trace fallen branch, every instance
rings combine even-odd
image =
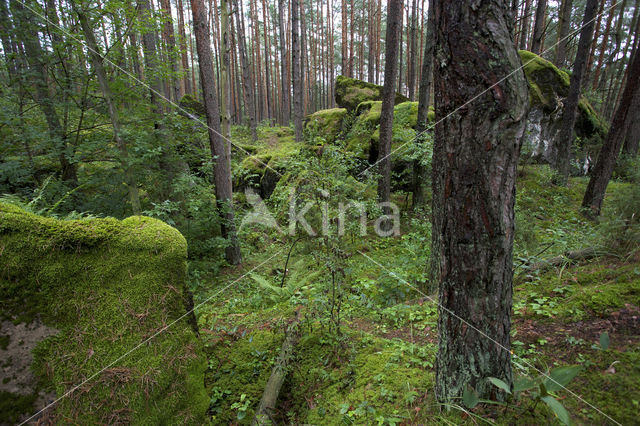
[[[281,388],[290,369],[289,366],[294,357],[294,350],[300,338],[300,329],[299,325],[300,317],[300,311],[298,310],[294,319],[287,328],[285,339],[278,357],[268,380],[253,420],[252,425],[259,425],[276,424],[272,416]]]
[[[544,272],[552,268],[560,266],[570,261],[575,261],[586,260],[594,258],[601,254],[595,247],[591,247],[580,250],[565,252],[563,255],[557,256],[532,264],[526,268],[526,272]]]

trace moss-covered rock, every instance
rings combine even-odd
[[[333,143],[342,130],[342,125],[347,112],[346,108],[334,108],[332,109],[320,110],[306,117],[304,125],[307,134],[312,135],[317,135],[323,138],[328,143]]]
[[[374,101],[380,101],[382,98],[382,86],[360,80],[338,75],[336,82],[335,91],[335,98],[336,102],[341,108],[345,108],[350,111],[355,110],[360,103],[371,100]],[[395,101],[396,104],[408,101],[406,97],[400,94],[396,94]]]
[[[161,424],[178,423],[201,424],[208,405],[203,383],[205,362],[188,310],[192,303],[185,286],[186,272],[186,241],[178,231],[156,219],[134,216],[121,221],[109,218],[103,219],[63,221],[27,213],[16,206],[0,203],[0,295],[3,317],[18,322],[29,322],[36,317],[61,332],[39,343],[33,351],[33,370],[42,381],[42,387],[64,397],[54,406],[55,419],[82,424],[112,423]]]
[[[519,50],[529,88],[531,109],[528,118],[525,147],[525,152],[530,151],[535,160],[552,163],[557,156],[557,144],[561,142],[556,140],[561,126],[563,107],[565,100],[569,93],[570,77],[565,71],[559,69],[552,63],[529,51]],[[580,152],[576,152],[576,159],[587,164],[594,155],[607,132],[607,126],[597,114],[586,98],[581,97],[578,107],[578,113],[575,126],[576,135],[580,138]]]
[[[206,111],[203,103],[199,101],[191,95],[187,94],[182,97],[179,103],[179,106],[190,113],[200,117],[206,117]]]

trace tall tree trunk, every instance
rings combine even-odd
[[[347,18],[347,0],[341,0],[341,75],[347,75],[348,59],[348,47]]]
[[[189,76],[189,68],[186,41],[185,26],[183,6],[183,0],[178,0],[177,6],[178,6],[178,21],[179,35],[179,43],[181,54],[181,62],[182,66],[183,76],[184,93],[188,94],[192,94],[191,86],[191,82]]]
[[[137,215],[141,213],[141,208],[138,190],[134,174],[128,160],[128,154],[127,145],[122,136],[118,111],[113,99],[113,95],[108,81],[103,63],[103,59],[99,51],[99,47],[92,29],[84,12],[80,10],[76,3],[72,2],[71,4],[78,17],[79,22],[86,40],[90,59],[98,80],[108,111],[114,134],[114,139],[120,153],[120,159],[122,167],[124,171],[130,201],[133,213]]]
[[[592,40],[590,52],[588,58],[586,72],[590,74],[593,65],[597,44],[600,32],[601,20],[602,15],[606,1],[607,0],[601,0],[599,8],[597,14],[595,18],[595,31]]]
[[[380,176],[378,183],[378,200],[382,203],[390,202],[391,176],[391,161],[390,156],[392,133],[396,80],[398,73],[398,52],[402,28],[403,0],[389,0],[387,12],[387,26],[386,30],[384,82],[382,92],[382,106],[380,120],[378,172]],[[388,214],[389,208],[384,208],[383,213]]]
[[[221,135],[220,114],[213,75],[213,64],[206,13],[203,0],[191,0],[191,5],[200,73],[200,78],[206,112],[209,138],[212,158],[214,163],[214,173],[216,200],[222,220],[221,228],[223,237],[227,239],[229,245],[225,248],[226,260],[231,264],[241,263],[240,249],[236,234],[234,219],[234,212],[232,200],[232,185],[230,159],[230,147],[225,139]]]
[[[10,4],[18,36],[22,42],[27,61],[31,72],[33,83],[35,87],[34,99],[42,112],[47,123],[50,138],[55,147],[61,165],[61,178],[73,186],[77,186],[76,164],[69,159],[73,154],[68,152],[69,148],[66,136],[49,89],[47,82],[47,77],[44,59],[44,52],[40,43],[37,24],[34,22],[35,16],[32,12],[25,10],[20,0],[11,0]]]
[[[402,78],[403,56],[404,47],[403,44],[403,29],[402,31],[404,20],[404,4],[403,8],[400,14],[399,46],[397,49],[399,50],[398,69],[397,78],[398,82],[397,85],[397,89],[398,93],[404,94],[404,91],[402,89]],[[386,71],[386,65],[385,68]]]
[[[271,77],[271,50],[270,45],[269,22],[268,12],[266,0],[262,0],[263,23],[264,41],[265,39],[264,47],[265,69],[267,113],[267,117],[269,121],[272,126],[272,119],[274,115],[273,110],[272,92],[273,92]]]
[[[292,74],[293,94],[294,118],[295,140],[300,143],[303,139],[303,110],[302,102],[303,100],[301,75],[301,53],[299,35],[299,5],[298,0],[291,0],[291,6],[292,28],[291,27],[292,45]]]
[[[597,89],[599,81],[600,76],[601,68],[603,64],[604,60],[605,51],[608,46],[609,36],[613,18],[615,14],[615,7],[611,7],[609,11],[604,33],[603,34],[603,38],[600,44],[600,51],[598,57],[598,59],[594,73],[592,85],[593,90]]]
[[[171,5],[169,0],[160,0],[161,7],[164,13],[163,32],[163,37],[166,47],[166,54],[171,66],[172,74],[170,80],[172,84],[173,93],[172,96],[176,103],[180,101],[180,70],[175,45],[175,36],[173,23],[173,19],[171,11]]]
[[[433,213],[439,217],[432,232],[441,233],[442,255],[439,278],[439,312],[438,325],[439,347],[436,363],[436,398],[444,403],[459,399],[467,388],[474,389],[481,399],[502,400],[505,395],[488,381],[488,377],[499,378],[511,387],[512,375],[510,356],[510,316],[512,304],[512,258],[516,170],[528,106],[528,91],[520,60],[511,37],[508,21],[510,14],[507,1],[438,0],[435,13],[436,31],[435,63],[440,65],[434,74],[436,115],[447,119],[437,125],[433,163],[438,169],[439,178],[433,181],[433,194],[440,194],[433,202]],[[474,103],[465,103],[476,96]]]
[[[427,31],[426,40],[422,65],[421,77],[418,94],[418,106],[416,130],[418,137],[418,142],[422,142],[425,135],[419,136],[427,130],[428,112],[430,102],[433,71],[434,33],[434,6],[435,0],[428,0],[428,6]],[[421,206],[424,202],[424,191],[423,187],[424,171],[420,159],[414,160],[413,167],[413,198],[412,203],[414,207]]]
[[[600,151],[583,199],[582,207],[588,210],[591,216],[598,216],[601,210],[603,199],[619,153],[629,128],[633,124],[633,120],[637,118],[640,107],[640,58],[639,49],[635,48],[629,70],[629,76],[608,133]]]
[[[230,38],[229,15],[229,0],[220,0],[220,38],[221,52],[220,83],[220,105],[219,103],[221,122],[222,134],[225,139],[230,139],[230,117],[229,108],[231,99],[229,70],[230,64]]]
[[[529,19],[531,0],[525,0],[524,7],[523,15],[521,19],[522,21],[522,25],[520,35],[520,44],[519,49],[527,49],[528,42],[529,26]]]
[[[282,89],[281,91],[282,97],[281,103],[282,107],[282,125],[289,125],[291,115],[290,90],[288,83],[287,56],[287,43],[285,37],[285,0],[278,0],[279,16],[278,14],[279,24],[280,52],[281,81]]]
[[[574,130],[577,114],[578,104],[581,92],[582,79],[587,67],[586,61],[593,35],[594,23],[594,19],[596,16],[598,4],[598,0],[587,0],[583,22],[576,57],[570,82],[569,94],[565,103],[562,118],[562,126],[558,136],[558,157],[555,165],[559,172],[558,183],[562,185],[566,185],[569,174],[571,149],[574,141]]]
[[[257,141],[257,131],[255,111],[252,86],[251,71],[246,52],[244,24],[244,20],[242,16],[238,15],[236,20],[236,25],[238,37],[238,46],[243,75],[244,97],[245,106],[249,122],[249,126],[253,141]],[[238,0],[234,0],[234,9],[239,12]]]
[[[546,22],[545,19],[546,15],[547,0],[538,0],[536,11],[533,36],[531,47],[531,52],[538,54],[542,51],[542,42],[543,40]]]
[[[355,0],[350,0],[350,21],[349,19],[350,27],[350,38],[349,57],[348,70],[347,77],[354,77],[354,58],[355,54],[354,50],[355,28],[354,12],[355,8]]]
[[[640,143],[640,109],[636,106],[631,117],[631,123],[626,133],[623,146],[622,151],[626,156],[631,157],[636,157],[638,154]]]
[[[622,33],[622,24],[624,20],[624,16],[627,0],[622,0],[619,13],[617,20],[614,34],[615,40],[614,48],[608,57],[602,73],[600,81],[597,83],[597,87],[605,88],[608,77],[612,76],[613,66],[614,61],[619,53],[623,36]],[[609,96],[608,90],[605,97]],[[606,108],[606,100],[604,105]],[[595,85],[595,78],[594,83]]]
[[[567,53],[568,38],[571,20],[573,0],[562,0],[560,6],[558,30],[557,31],[558,36],[554,61],[554,64],[559,67],[564,67],[566,61]]]
[[[409,60],[408,69],[408,77],[407,81],[408,87],[408,98],[413,101],[415,98],[416,68],[417,48],[417,0],[413,0],[411,16],[410,38],[409,42],[410,48],[408,60]]]

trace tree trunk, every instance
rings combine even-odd
[[[493,376],[512,386],[512,373],[510,358],[510,319],[512,300],[512,257],[516,170],[528,106],[528,91],[520,60],[513,43],[507,22],[510,15],[507,1],[439,0],[435,10],[436,34],[435,62],[440,67],[434,72],[436,115],[447,119],[437,125],[433,164],[438,166],[439,179],[433,181],[433,193],[442,195],[433,201],[433,212],[439,219],[434,224],[433,232],[441,234],[442,254],[439,278],[439,316],[438,323],[439,347],[436,363],[436,398],[444,403],[459,400],[466,388],[473,388],[480,398],[502,400],[505,396],[486,379]]]
[[[303,139],[303,109],[302,102],[303,100],[301,74],[301,62],[300,58],[301,54],[299,35],[299,5],[298,0],[291,0],[291,6],[292,28],[291,27],[292,45],[292,74],[293,94],[294,118],[295,140],[300,143]]]
[[[120,128],[120,122],[117,108],[113,100],[113,95],[107,79],[106,73],[103,64],[103,59],[99,52],[99,48],[92,29],[84,12],[80,10],[76,3],[71,3],[72,7],[76,13],[84,35],[86,40],[90,58],[100,86],[108,111],[113,130],[115,142],[120,152],[120,159],[124,172],[129,195],[129,200],[134,214],[138,215],[141,211],[138,189],[133,171],[128,161],[128,155],[127,146],[122,136]]]
[[[640,108],[636,108],[634,112],[635,116],[631,120],[625,139],[622,151],[626,156],[631,157],[636,157],[638,154],[640,142]]]
[[[559,174],[558,179],[558,183],[566,186],[570,169],[570,160],[571,150],[574,139],[574,129],[577,116],[578,104],[581,92],[581,88],[583,76],[586,70],[586,61],[593,35],[594,23],[594,19],[596,15],[598,4],[597,0],[587,0],[583,22],[576,57],[570,82],[569,94],[565,102],[562,118],[562,126],[559,133],[558,139],[558,157],[556,163],[556,167]]]
[[[545,20],[545,16],[547,4],[547,0],[538,0],[536,11],[534,29],[531,47],[531,52],[538,54],[542,51],[542,43],[546,24]]]
[[[175,36],[170,1],[168,0],[160,0],[161,7],[164,13],[163,32],[163,36],[166,46],[166,54],[171,66],[171,69],[173,74],[170,78],[173,89],[173,97],[176,103],[180,101],[180,94],[181,90],[180,85],[180,77],[179,79],[180,71],[175,46]]]
[[[272,95],[273,89],[271,86],[271,60],[270,56],[271,52],[270,44],[269,23],[266,0],[262,0],[263,14],[263,28],[265,44],[264,45],[265,71],[266,89],[267,117],[269,120],[270,125],[272,125],[272,119],[274,115],[273,110]]]
[[[639,50],[636,46],[633,54],[629,70],[629,76],[620,101],[610,127],[609,131],[599,154],[583,199],[582,206],[589,211],[590,215],[599,216],[607,186],[611,177],[618,155],[634,119],[637,118],[640,107],[640,57]]]
[[[605,4],[607,0],[601,0],[599,8],[597,14],[594,18],[595,18],[595,31],[593,35],[592,40],[590,52],[588,58],[586,72],[590,74],[594,59],[595,53],[599,36],[601,23],[601,19]]]
[[[222,135],[225,139],[230,139],[230,118],[229,107],[231,98],[229,69],[230,65],[230,38],[229,15],[229,0],[220,0],[220,37],[221,55],[220,78],[220,111]]]
[[[411,16],[410,31],[410,38],[409,43],[410,49],[408,57],[409,62],[408,65],[408,76],[407,80],[408,88],[408,97],[412,102],[415,98],[416,67],[417,47],[417,0],[413,0]]]
[[[622,24],[624,20],[624,14],[626,7],[627,0],[622,0],[618,17],[616,23],[616,27],[614,31],[615,42],[613,50],[608,57],[599,81],[596,86],[605,89],[607,78],[613,75],[613,65],[614,61],[617,57],[620,50],[623,35],[622,34]],[[606,107],[606,99],[605,101],[600,113],[602,113]],[[607,88],[606,98],[608,99],[609,95],[609,91]],[[596,84],[596,80],[594,78],[594,84]]]
[[[212,158],[214,163],[214,174],[216,199],[222,222],[221,226],[222,236],[227,239],[228,245],[225,249],[226,260],[231,264],[241,264],[241,256],[235,228],[232,198],[232,185],[230,161],[228,142],[221,137],[220,112],[216,95],[216,88],[213,76],[213,65],[206,11],[202,0],[191,0],[191,6],[193,18],[193,27],[196,39],[196,46],[200,71],[200,79],[207,119],[208,131]]]
[[[281,89],[282,98],[281,102],[282,106],[282,125],[288,125],[290,121],[290,104],[290,89],[288,84],[287,61],[287,45],[285,37],[285,0],[278,0],[279,16],[278,14],[279,24],[280,52],[281,59],[280,63],[281,71],[281,79],[282,91]]]
[[[179,44],[181,52],[181,61],[182,65],[183,77],[184,93],[191,94],[191,82],[189,76],[189,68],[187,50],[186,41],[185,26],[183,6],[183,0],[178,0],[178,15],[179,23],[178,21],[179,33]]]
[[[390,202],[391,170],[391,161],[390,156],[395,95],[395,83],[398,73],[398,59],[399,39],[402,30],[401,25],[403,10],[403,0],[388,0],[385,56],[384,83],[382,91],[382,105],[379,132],[379,149],[378,172],[380,176],[378,183],[378,199],[380,203]],[[388,207],[382,212],[387,215]]]
[[[615,7],[611,7],[609,11],[604,33],[599,52],[598,59],[594,73],[592,85],[592,89],[596,90],[598,86],[600,76],[601,68],[603,64],[604,60],[605,51],[608,46],[609,36],[613,18],[615,14]]]
[[[530,8],[531,0],[525,0],[524,9],[522,18],[522,24],[520,36],[520,50],[527,49],[528,42],[529,24],[529,20]]]
[[[426,130],[428,123],[428,110],[430,102],[433,70],[434,34],[434,0],[428,0],[428,12],[426,41],[425,46],[418,97],[418,108],[416,130],[418,137],[418,142],[422,142],[423,138],[420,135]],[[412,203],[414,207],[424,204],[424,191],[423,187],[424,171],[420,160],[415,160],[413,164],[413,198]]]
[[[560,7],[557,44],[554,64],[559,67],[564,67],[565,61],[566,63],[568,38],[571,21],[571,19],[573,0],[562,0]]]
[[[251,71],[246,52],[244,24],[244,20],[242,16],[238,15],[236,21],[236,25],[238,37],[238,45],[243,75],[244,93],[244,100],[248,118],[252,139],[255,143],[257,139],[257,132],[255,111],[251,75]],[[234,9],[239,12],[238,0],[234,0]]]
[[[348,50],[347,15],[347,0],[341,0],[341,75],[347,75],[348,54]]]

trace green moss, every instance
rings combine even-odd
[[[336,102],[341,108],[345,108],[350,111],[354,111],[360,103],[371,100],[378,101],[382,99],[382,86],[343,76],[338,76],[336,80],[335,95]],[[409,100],[402,95],[396,93],[395,102],[397,104]]]
[[[575,127],[576,132],[579,137],[588,138],[596,136],[599,137],[599,141],[602,141],[608,132],[608,125],[600,118],[586,98],[581,97],[578,104],[578,114]]]
[[[33,410],[33,406],[37,398],[37,394],[24,395],[16,394],[4,391],[0,391],[0,417],[4,422],[13,423],[18,423],[19,418],[24,415],[32,414]]]
[[[308,116],[305,121],[305,130],[307,133],[317,135],[325,139],[326,143],[333,143],[342,129],[342,124],[347,112],[347,110],[343,108],[332,108],[334,109],[320,110]]]
[[[206,111],[203,103],[199,101],[191,95],[187,94],[180,99],[179,106],[188,112],[195,115],[202,117],[206,117]]]
[[[0,349],[5,350],[6,350],[11,340],[9,335],[3,335],[1,336],[0,337]]]
[[[521,50],[519,52],[523,64],[523,68],[529,85],[530,99],[532,105],[538,104],[543,106],[546,110],[553,111],[557,106],[558,97],[567,97],[570,83],[569,75],[563,71],[559,69],[552,63],[529,51]]]
[[[186,242],[178,231],[155,219],[137,216],[120,221],[113,219],[63,221],[34,215],[0,202],[0,240],[3,269],[0,278],[0,296],[5,314],[27,321],[38,313],[46,324],[60,330],[59,334],[43,341],[34,350],[34,372],[61,396],[84,379],[97,375],[80,389],[58,402],[56,413],[61,418],[73,418],[80,423],[95,423],[121,421],[149,424],[172,422],[178,419],[187,423],[199,423],[206,410],[207,401],[203,386],[204,359],[199,344],[186,316]],[[117,412],[118,418],[109,417]]]

